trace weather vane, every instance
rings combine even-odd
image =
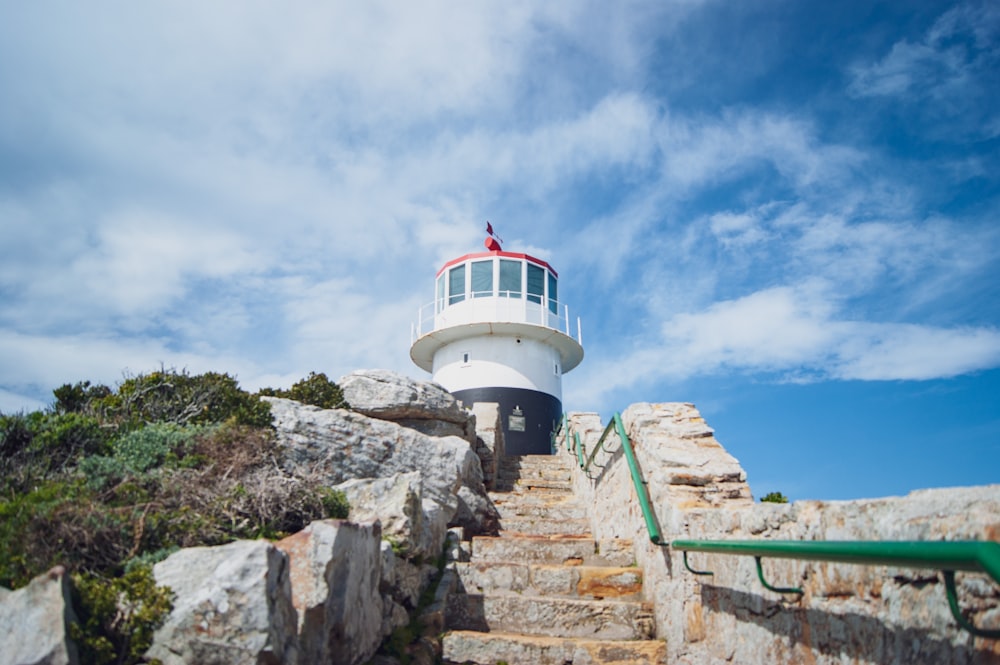
[[[484,243],[487,248],[491,251],[501,251],[501,244],[504,240],[495,233],[491,224],[488,220],[486,223],[486,230],[489,237],[487,237]]]

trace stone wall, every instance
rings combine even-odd
[[[610,445],[598,452],[588,475],[576,470],[574,488],[589,504],[596,538],[634,538],[637,564],[644,568],[647,599],[655,603],[658,634],[666,640],[671,664],[746,663],[1000,663],[1000,640],[978,639],[959,629],[949,611],[942,580],[936,571],[764,559],[764,571],[772,585],[802,587],[802,597],[766,591],[758,581],[753,557],[690,553],[693,567],[714,572],[714,576],[698,577],[683,568],[682,553],[651,544],[621,447],[613,434]],[[646,482],[664,543],[677,539],[901,540],[1000,540],[1000,486],[924,490],[902,497],[837,502],[803,501],[790,504],[753,504],[743,469],[721,446],[692,404],[635,404],[622,414]],[[985,575],[958,574],[960,604],[977,627],[1000,628],[1000,590]],[[596,414],[573,414],[570,422],[592,452],[603,428]]]
[[[491,490],[495,488],[498,462],[504,455],[504,438],[500,414],[499,404],[492,402],[473,403],[472,412],[475,419],[476,440],[475,451],[481,462],[485,487]]]

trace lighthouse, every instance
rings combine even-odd
[[[411,359],[466,406],[481,402],[496,402],[499,406],[507,455],[550,454],[552,436],[562,416],[562,375],[578,366],[583,358],[580,321],[571,322],[568,306],[558,300],[558,273],[548,262],[526,254],[504,251],[488,223],[485,252],[467,254],[446,262],[436,273],[434,301],[421,308],[411,332]]]

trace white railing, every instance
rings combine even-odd
[[[466,298],[449,304],[448,299],[442,299],[426,304],[418,310],[417,320],[411,327],[411,343],[423,336],[436,330],[464,324],[487,322],[500,322],[523,323],[541,326],[562,332],[582,345],[581,325],[579,317],[571,327],[568,306],[548,301],[538,302],[532,297],[489,296]]]

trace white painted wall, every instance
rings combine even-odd
[[[522,388],[543,392],[561,400],[561,380],[562,370],[559,353],[555,348],[536,340],[496,335],[474,337],[450,343],[438,350],[434,357],[432,379],[451,392],[473,388],[496,387]],[[468,363],[464,360],[468,353]]]

